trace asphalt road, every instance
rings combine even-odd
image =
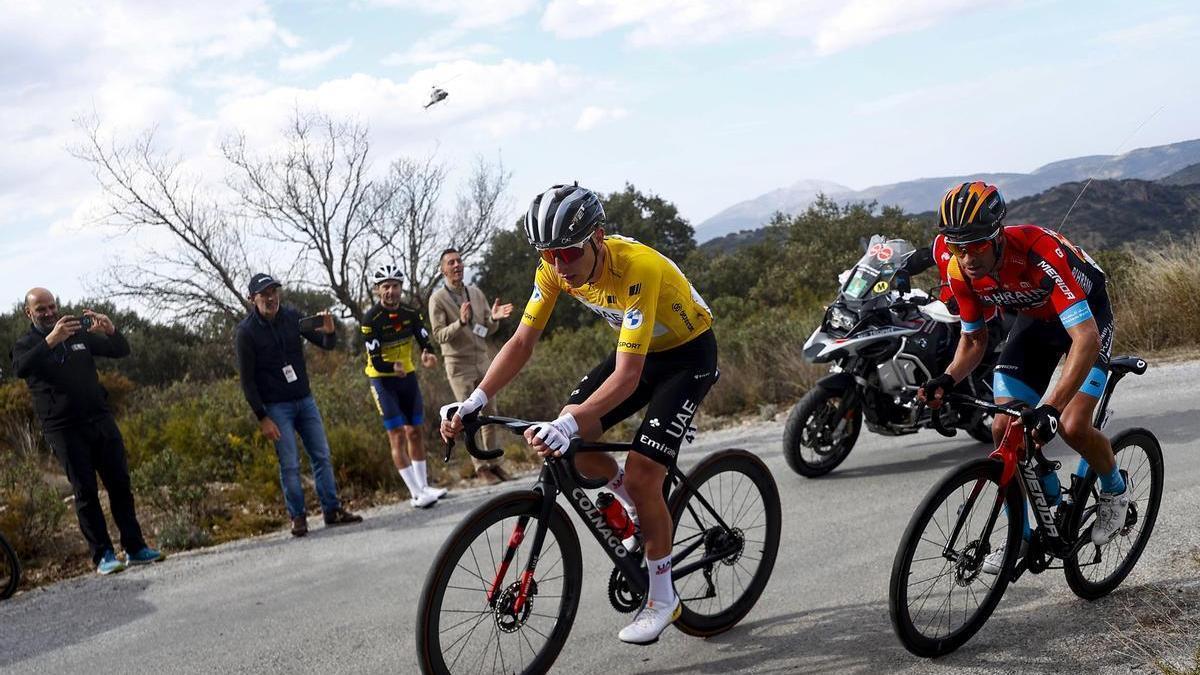
[[[1127,672],[1142,665],[1105,634],[1120,624],[1132,605],[1166,584],[1195,587],[1195,568],[1179,561],[1200,548],[1200,463],[1197,456],[1200,363],[1155,366],[1146,376],[1126,378],[1117,394],[1111,432],[1130,426],[1148,427],[1160,437],[1166,457],[1166,484],[1158,526],[1137,570],[1113,596],[1090,604],[1074,597],[1059,572],[1025,576],[1009,590],[989,624],[960,651],[934,662],[913,658],[897,643],[887,618],[887,581],[898,540],[915,506],[935,480],[953,466],[987,449],[966,439],[944,439],[931,432],[895,439],[865,433],[844,465],[824,479],[808,480],[791,473],[780,454],[780,422],[755,424],[705,434],[685,452],[685,463],[722,447],[744,447],[762,456],[773,470],[783,498],[783,541],[767,593],[740,626],[706,641],[669,629],[657,646],[634,649],[614,637],[628,617],[610,609],[604,593],[610,565],[591,538],[584,540],[585,578],[579,617],[554,670],[563,673],[894,672]],[[25,594],[0,604],[0,670],[13,673],[138,672],[184,673],[307,672],[416,672],[414,646],[415,606],[428,564],[452,527],[496,488],[458,493],[427,512],[396,506],[369,511],[363,525],[315,531],[300,541],[282,533],[173,557],[165,563],[104,578],[89,576]],[[1048,454],[1066,459],[1071,451],[1057,441]]]

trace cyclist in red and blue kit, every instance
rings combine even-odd
[[[932,247],[941,278],[950,286],[958,303],[963,335],[947,372],[927,382],[919,395],[937,407],[943,394],[977,367],[985,353],[988,337],[984,321],[985,312],[996,306],[1018,315],[994,371],[993,392],[996,403],[1022,402],[1033,408],[1034,437],[1047,444],[1057,433],[1091,465],[1102,483],[1092,538],[1096,546],[1106,543],[1124,526],[1129,500],[1128,479],[1118,471],[1109,441],[1091,422],[1106,383],[1113,333],[1113,316],[1102,269],[1081,249],[1056,232],[1033,225],[1003,225],[1007,206],[996,187],[978,181],[961,184],[947,191],[939,210],[939,232]],[[1003,548],[989,555],[982,569],[996,575],[1004,558]],[[999,414],[992,426],[997,443],[1014,418]],[[1064,369],[1054,388],[1047,393],[1055,368],[1065,354]]]

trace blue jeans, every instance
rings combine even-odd
[[[314,399],[311,395],[302,399],[279,403],[265,403],[267,414],[280,430],[281,437],[274,445],[280,465],[280,477],[287,509],[291,517],[295,518],[306,514],[305,501],[300,478],[300,463],[296,435],[300,436],[312,467],[317,492],[323,512],[328,513],[340,508],[330,457],[330,451],[322,420]]]

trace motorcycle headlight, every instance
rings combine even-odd
[[[857,318],[854,313],[837,306],[833,306],[830,311],[829,320],[831,326],[839,330],[848,331],[857,323]]]

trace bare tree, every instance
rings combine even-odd
[[[244,133],[226,140],[221,148],[236,170],[229,182],[251,217],[258,219],[263,225],[262,235],[268,240],[290,246],[298,263],[315,265],[321,286],[349,310],[356,320],[361,321],[368,296],[363,279],[379,245],[372,237],[378,221],[391,204],[393,193],[387,186],[377,186],[370,178],[368,130],[364,124],[337,121],[321,113],[295,111],[287,127],[283,150],[257,156],[249,150]]]
[[[435,161],[432,155],[422,160],[403,158],[393,161],[386,181],[395,186],[395,198],[377,227],[376,234],[385,251],[402,265],[410,282],[409,287],[417,302],[423,305],[440,277],[439,258],[441,251],[450,246],[457,248],[465,258],[485,246],[504,217],[503,211],[507,206],[505,195],[511,174],[505,171],[501,163],[491,164],[479,156],[457,197],[454,213],[448,216],[441,210],[441,199],[447,176],[446,167]]]
[[[376,228],[376,236],[383,246],[383,250],[405,269],[411,291],[420,303],[427,297],[429,257],[432,249],[444,240],[443,219],[439,206],[442,191],[446,178],[446,168],[431,155],[421,160],[400,157],[391,164],[386,181],[393,188],[395,197]]]
[[[498,159],[493,165],[481,156],[477,156],[471,171],[458,198],[449,236],[449,244],[459,250],[461,256],[466,259],[479,252],[489,243],[501,224],[509,221],[510,202],[507,197],[507,190],[512,174],[505,170],[502,160]]]
[[[136,299],[154,312],[234,322],[243,315],[249,305],[236,281],[236,271],[248,269],[244,228],[195,178],[184,171],[178,158],[156,150],[154,128],[125,145],[102,140],[98,118],[91,116],[75,120],[86,139],[70,149],[73,155],[91,164],[93,174],[107,198],[106,209],[96,221],[120,228],[123,234],[133,236],[142,243],[160,233],[167,233],[175,246],[166,248],[143,245],[144,255],[132,262],[115,263],[109,268],[102,292],[109,297]]]

